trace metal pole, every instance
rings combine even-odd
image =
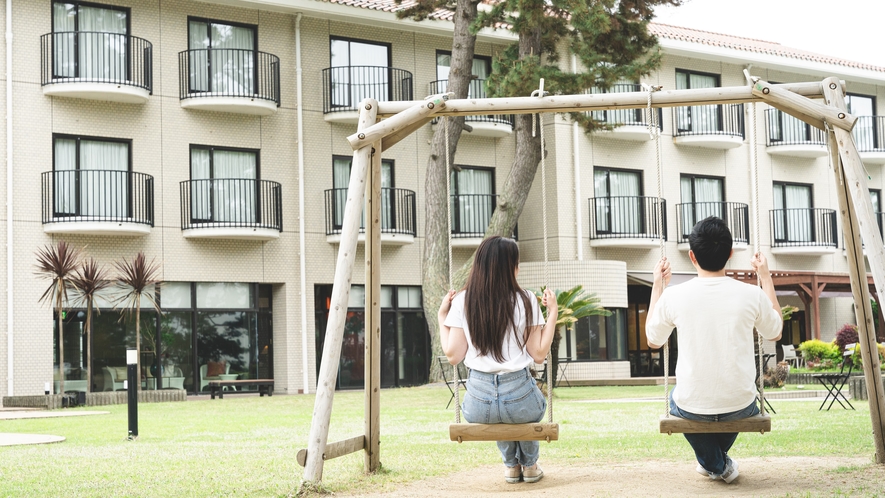
[[[127,381],[128,403],[128,438],[131,440],[138,438],[138,424],[137,401],[138,383],[140,383],[140,377],[137,372],[138,354],[136,348],[128,348],[126,353],[127,365]]]

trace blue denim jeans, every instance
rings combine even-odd
[[[738,436],[738,433],[704,433],[702,434],[683,434],[695,452],[697,460],[702,467],[715,476],[719,476],[726,471],[726,456]],[[743,409],[734,412],[712,415],[706,415],[696,414],[682,410],[674,403],[671,392],[670,403],[670,415],[690,420],[709,421],[713,422],[720,421],[734,421],[759,414],[759,409],[755,402]]]
[[[463,401],[462,410],[465,420],[471,423],[492,424],[515,424],[539,422],[543,417],[546,407],[546,400],[527,369],[499,375],[471,370],[468,376],[466,387],[467,393]],[[505,465],[510,468],[517,465],[530,466],[535,465],[539,455],[539,441],[498,441],[497,445]]]

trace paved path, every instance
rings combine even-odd
[[[107,414],[111,412],[103,411],[44,410],[29,408],[0,408],[0,421],[7,420],[62,417],[83,416]],[[53,443],[65,441],[66,437],[52,435],[36,434],[6,433],[0,432],[0,446],[29,445]]]
[[[28,445],[54,443],[64,441],[66,438],[62,436],[34,434],[0,433],[0,446]]]

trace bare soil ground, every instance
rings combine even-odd
[[[836,496],[885,497],[885,466],[873,465],[869,458],[837,458],[792,457],[788,458],[746,458],[739,461],[740,476],[731,484],[713,480],[695,473],[695,463],[659,461],[611,464],[600,462],[569,466],[541,464],[546,474],[539,483],[506,484],[503,479],[503,466],[490,466],[461,470],[446,476],[432,478],[386,489],[370,494],[334,494],[340,496],[434,497],[489,497],[510,496],[557,497],[611,496],[674,497],[702,496],[771,497],[801,497]]]

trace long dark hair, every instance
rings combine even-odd
[[[518,285],[515,273],[519,263],[519,249],[514,240],[497,236],[486,238],[479,246],[465,288],[465,316],[470,334],[470,340],[480,355],[493,357],[498,362],[504,361],[503,352],[503,343],[508,332],[511,330],[521,348],[525,340],[516,332],[515,311],[518,298],[522,300],[526,316],[526,326],[530,327],[533,322],[533,311],[532,298]]]

